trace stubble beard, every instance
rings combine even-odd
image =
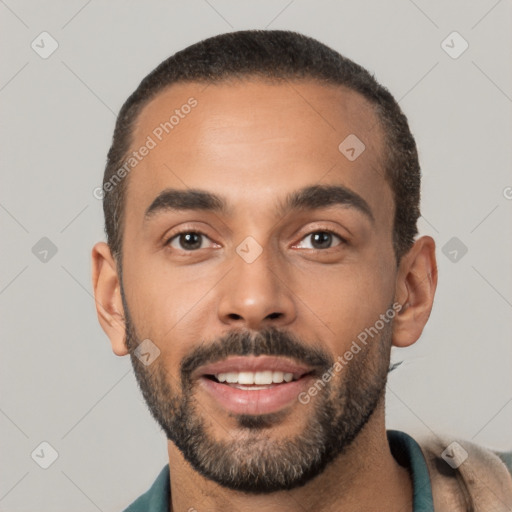
[[[209,430],[209,422],[196,398],[197,384],[189,380],[190,368],[203,360],[193,353],[182,362],[180,378],[172,378],[158,357],[150,366],[144,366],[134,353],[139,339],[122,292],[126,326],[126,341],[137,381],[150,412],[167,436],[181,452],[183,456],[200,475],[230,489],[255,494],[263,494],[292,489],[303,485],[323,472],[329,463],[344,453],[372,416],[384,394],[388,371],[392,323],[386,324],[379,336],[363,347],[360,352],[305,405],[298,403],[293,408],[302,407],[301,414],[307,415],[306,425],[301,432],[286,439],[274,439],[271,428],[288,419],[284,412],[262,415],[236,415],[237,431],[225,440],[216,440]],[[219,351],[235,355],[285,355],[295,358],[297,352],[322,362],[325,372],[335,364],[330,355],[306,347],[311,346],[284,332],[271,328],[260,331],[253,337],[246,333],[232,333],[226,338],[212,342],[211,346],[219,347]]]

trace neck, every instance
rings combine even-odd
[[[332,462],[328,466],[321,474],[303,486],[292,490],[259,495],[248,494],[224,488],[200,475],[184,460],[181,453],[172,442],[168,442],[169,463],[171,479],[171,512],[183,512],[205,510],[228,512],[244,510],[259,510],[267,512],[295,512],[299,510],[306,512],[322,510],[324,512],[351,512],[377,509],[381,512],[402,511],[412,511],[413,487],[408,471],[397,463],[391,454],[385,430],[383,404],[380,404],[370,420],[345,452]]]

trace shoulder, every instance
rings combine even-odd
[[[444,434],[437,434],[426,437],[419,437],[418,442],[423,452],[431,458],[439,459],[452,468],[456,469],[466,464],[475,467],[481,467],[487,470],[493,469],[502,474],[504,471],[512,476],[512,451],[496,451],[464,439],[457,438]]]
[[[467,440],[447,435],[436,435],[417,438],[429,470],[434,500],[438,505],[435,510],[491,510],[500,503],[512,508],[512,452],[497,452]],[[445,507],[446,504],[451,504],[451,509]]]

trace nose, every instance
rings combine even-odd
[[[262,254],[254,261],[250,262],[246,261],[236,253],[233,258],[233,268],[221,282],[220,295],[218,306],[218,315],[221,322],[230,326],[255,330],[259,330],[268,327],[282,327],[288,325],[296,319],[296,305],[292,291],[285,284],[286,278],[271,261],[267,250],[263,250]]]

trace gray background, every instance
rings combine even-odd
[[[394,352],[393,359],[405,361],[390,377],[388,392],[388,426],[419,434],[435,431],[460,436],[497,449],[511,449],[512,405],[512,314],[511,259],[512,163],[512,81],[511,0],[450,1],[241,1],[217,0],[169,1],[73,0],[48,2],[0,0],[2,60],[0,90],[2,188],[0,192],[2,247],[0,274],[1,338],[0,465],[0,511],[119,511],[148,488],[167,459],[165,439],[146,409],[135,382],[129,359],[116,357],[98,323],[92,298],[90,253],[93,243],[104,238],[101,203],[91,193],[100,183],[118,109],[146,73],[173,52],[216,33],[249,28],[293,29],[317,38],[368,68],[391,90],[407,114],[419,146],[424,178],[420,231],[437,239],[440,282],[433,313],[420,341],[412,347]],[[43,60],[30,46],[46,30],[60,45],[51,56]],[[470,44],[457,59],[447,54],[440,43],[455,30]],[[30,457],[34,449],[46,461],[51,454],[38,446],[45,440],[58,452],[58,459],[44,470]],[[461,40],[447,40],[453,52],[461,49]],[[58,252],[40,253],[47,245],[50,239]]]

